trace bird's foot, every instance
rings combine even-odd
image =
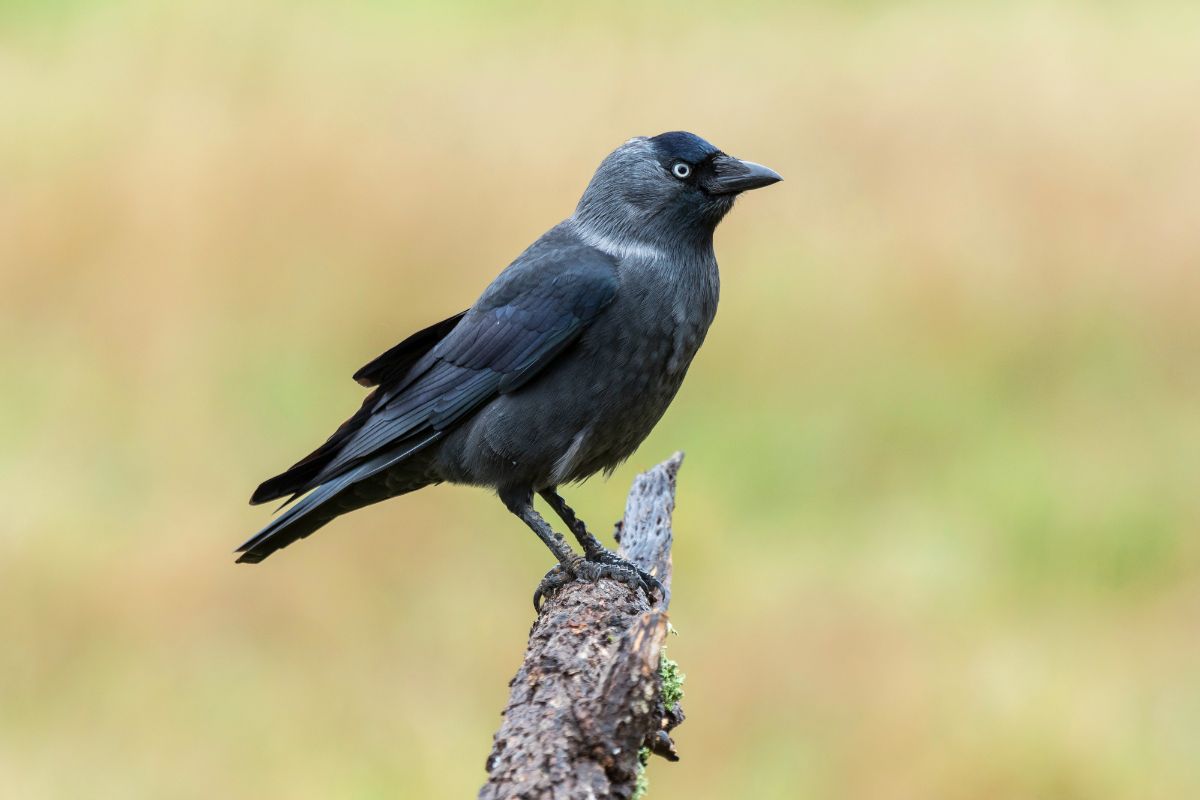
[[[572,581],[578,580],[592,582],[606,577],[644,592],[651,606],[656,606],[666,595],[665,589],[658,579],[607,549],[584,556],[576,556],[569,561],[560,563],[548,572],[539,585],[533,596],[535,610],[540,612],[544,600]]]
[[[545,575],[534,592],[533,601],[535,612],[540,613],[543,604],[546,599],[556,594],[558,590],[575,579],[574,575],[563,563],[559,563]]]

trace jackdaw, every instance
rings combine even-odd
[[[643,589],[651,597],[662,590],[657,581],[607,550],[558,494],[558,487],[614,468],[630,456],[651,431],[675,395],[716,313],[719,283],[712,233],[741,192],[777,183],[782,176],[761,165],[731,157],[692,133],[673,132],[628,140],[602,161],[572,215],[543,235],[497,276],[471,308],[415,333],[359,370],[353,379],[372,390],[358,411],[322,445],[282,474],[263,482],[251,496],[252,505],[287,497],[286,509],[240,548],[238,562],[255,563],[350,511],[443,481],[489,487],[544,542],[558,561],[535,592],[534,604],[570,580],[610,577]],[[580,557],[532,506],[535,491],[554,510],[582,546]]]

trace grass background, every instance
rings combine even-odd
[[[410,331],[459,310],[529,241],[569,212],[599,158],[629,136],[684,128],[785,174],[785,184],[743,199],[717,235],[724,291],[717,322],[670,414],[628,465],[567,495],[595,528],[616,519],[631,475],[681,447],[689,453],[681,478],[672,652],[688,676],[680,765],[651,765],[651,798],[1180,798],[1200,795],[1200,78],[1200,9],[1185,2],[398,4],[379,2],[18,2],[0,1],[0,736],[0,795],[27,798],[472,797],[530,621],[529,592],[548,565],[545,550],[484,491],[443,487],[357,513],[258,568],[233,567],[230,550],[268,518],[244,503],[253,485],[308,450],[358,404],[352,371]]]

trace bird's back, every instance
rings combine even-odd
[[[677,392],[715,314],[719,288],[716,260],[710,248],[674,253],[648,248],[609,253],[615,265],[617,289],[614,297],[568,350],[522,390],[498,396],[440,446],[439,464],[449,481],[501,487],[518,484],[545,486],[581,479],[616,466],[634,451],[656,424]],[[548,234],[588,242],[568,221]]]

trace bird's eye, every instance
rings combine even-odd
[[[672,170],[673,175],[680,179],[686,179],[691,173],[691,167],[687,164],[682,162],[678,162],[673,165]]]

